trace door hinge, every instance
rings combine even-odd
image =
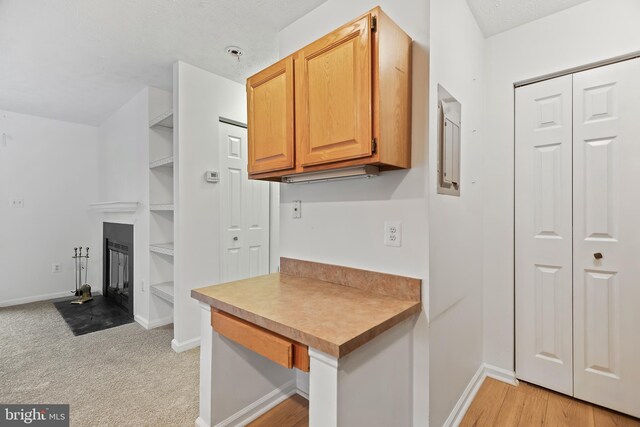
[[[371,31],[374,32],[378,31],[377,30],[377,16],[373,16],[372,19]]]
[[[377,150],[377,142],[376,138],[373,138],[371,142],[371,152],[372,154],[376,154]]]

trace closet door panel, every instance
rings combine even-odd
[[[574,74],[574,148],[573,153],[574,209],[574,383],[575,397],[636,416],[640,416],[640,194],[638,187],[640,179],[640,60],[635,59]]]
[[[516,96],[515,186],[516,280],[516,373],[518,378],[567,394],[573,393],[572,366],[572,188],[571,180],[572,142],[572,76],[565,76],[516,89]]]

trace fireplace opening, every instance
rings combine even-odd
[[[134,290],[133,259],[133,225],[103,222],[103,295],[110,300],[117,304],[127,312],[131,318],[134,314],[133,307]]]

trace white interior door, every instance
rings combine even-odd
[[[249,180],[247,172],[247,129],[220,122],[219,140],[220,144],[220,164],[221,214],[221,259],[222,281],[227,282],[269,273],[269,182]]]
[[[640,60],[636,59],[574,74],[574,283],[575,397],[640,417],[640,191],[637,187],[640,183]]]
[[[572,101],[572,76],[565,76],[516,89],[515,182],[515,252],[516,370],[518,378],[567,394],[573,394],[572,339]]]

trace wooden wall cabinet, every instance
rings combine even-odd
[[[411,157],[411,38],[378,8],[376,8],[312,43],[247,80],[249,145],[249,178],[280,181],[283,176],[363,165],[379,166],[380,170],[410,168]]]
[[[289,169],[294,168],[294,80],[293,59],[288,57],[271,66],[248,79],[247,84],[248,108],[248,136],[249,140],[248,173],[251,174]]]

